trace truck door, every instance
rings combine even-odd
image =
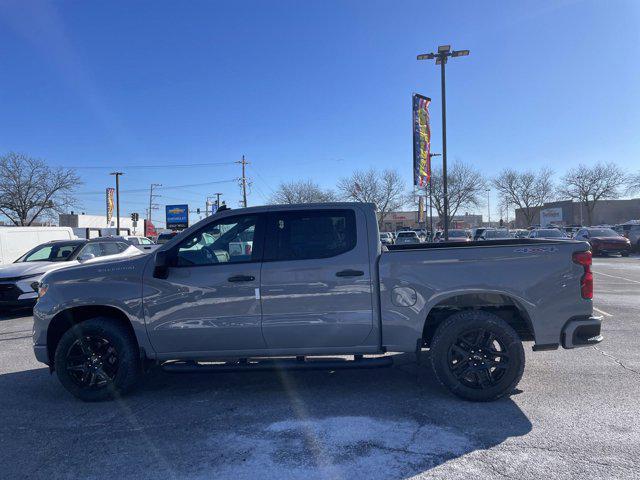
[[[154,348],[161,353],[240,351],[264,349],[266,345],[261,332],[261,309],[259,297],[261,249],[265,214],[246,214],[226,217],[213,221],[183,240],[171,250],[176,265],[168,268],[166,279],[153,277],[152,272],[146,272],[143,296],[148,335]]]
[[[326,348],[362,345],[373,328],[372,287],[365,219],[352,209],[295,210],[272,211],[268,217],[265,241],[265,253],[261,277],[262,317],[262,331],[268,347],[274,349],[301,348]]]

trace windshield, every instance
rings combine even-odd
[[[399,238],[404,237],[415,237],[417,236],[415,232],[402,232],[398,233],[398,235]]]
[[[452,238],[466,238],[467,236],[466,231],[462,230],[450,230],[449,233],[449,237]]]
[[[73,243],[65,243],[47,244],[36,247],[15,262],[17,263],[28,262],[59,262],[68,260],[72,255],[82,244],[75,242]]]
[[[589,235],[593,237],[599,237],[597,236],[608,237],[615,237],[620,236],[619,234],[612,229],[608,228],[601,228],[597,229],[589,229]]]

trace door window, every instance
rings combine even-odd
[[[257,261],[257,253],[254,248],[254,239],[258,218],[255,214],[235,217],[228,217],[212,223],[192,235],[180,244],[177,251],[178,266],[209,265],[224,263],[237,263]]]
[[[355,215],[352,210],[307,210],[309,211],[285,212],[275,212],[270,217],[269,240],[266,244],[268,260],[292,260],[319,259],[333,257],[352,250],[356,244],[356,232]]]

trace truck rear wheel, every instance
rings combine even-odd
[[[492,401],[512,392],[522,377],[525,361],[524,351],[521,340],[515,330],[503,320],[495,315],[482,311],[470,310],[454,314],[445,320],[437,329],[432,340],[430,352],[430,360],[437,379],[454,394],[465,399],[475,401]]]
[[[55,354],[55,365],[58,378],[64,387],[75,396],[85,401],[99,401],[109,399],[124,393],[134,385],[140,373],[140,361],[136,342],[131,333],[122,325],[110,318],[98,317],[77,324],[64,333],[57,346]]]

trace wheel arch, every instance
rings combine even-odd
[[[74,326],[92,318],[101,317],[106,317],[119,323],[127,329],[134,339],[137,347],[142,352],[136,334],[130,319],[123,311],[116,307],[105,305],[87,305],[83,306],[76,306],[65,309],[55,315],[50,322],[47,331],[47,347],[50,369],[54,371],[55,352],[58,344],[64,333]]]
[[[438,326],[452,314],[466,310],[482,310],[496,315],[513,327],[518,334],[522,341],[528,341],[535,340],[535,333],[529,313],[521,300],[506,292],[494,292],[478,291],[476,292],[453,292],[435,299],[431,303],[426,315],[422,333],[422,345],[428,347]]]

